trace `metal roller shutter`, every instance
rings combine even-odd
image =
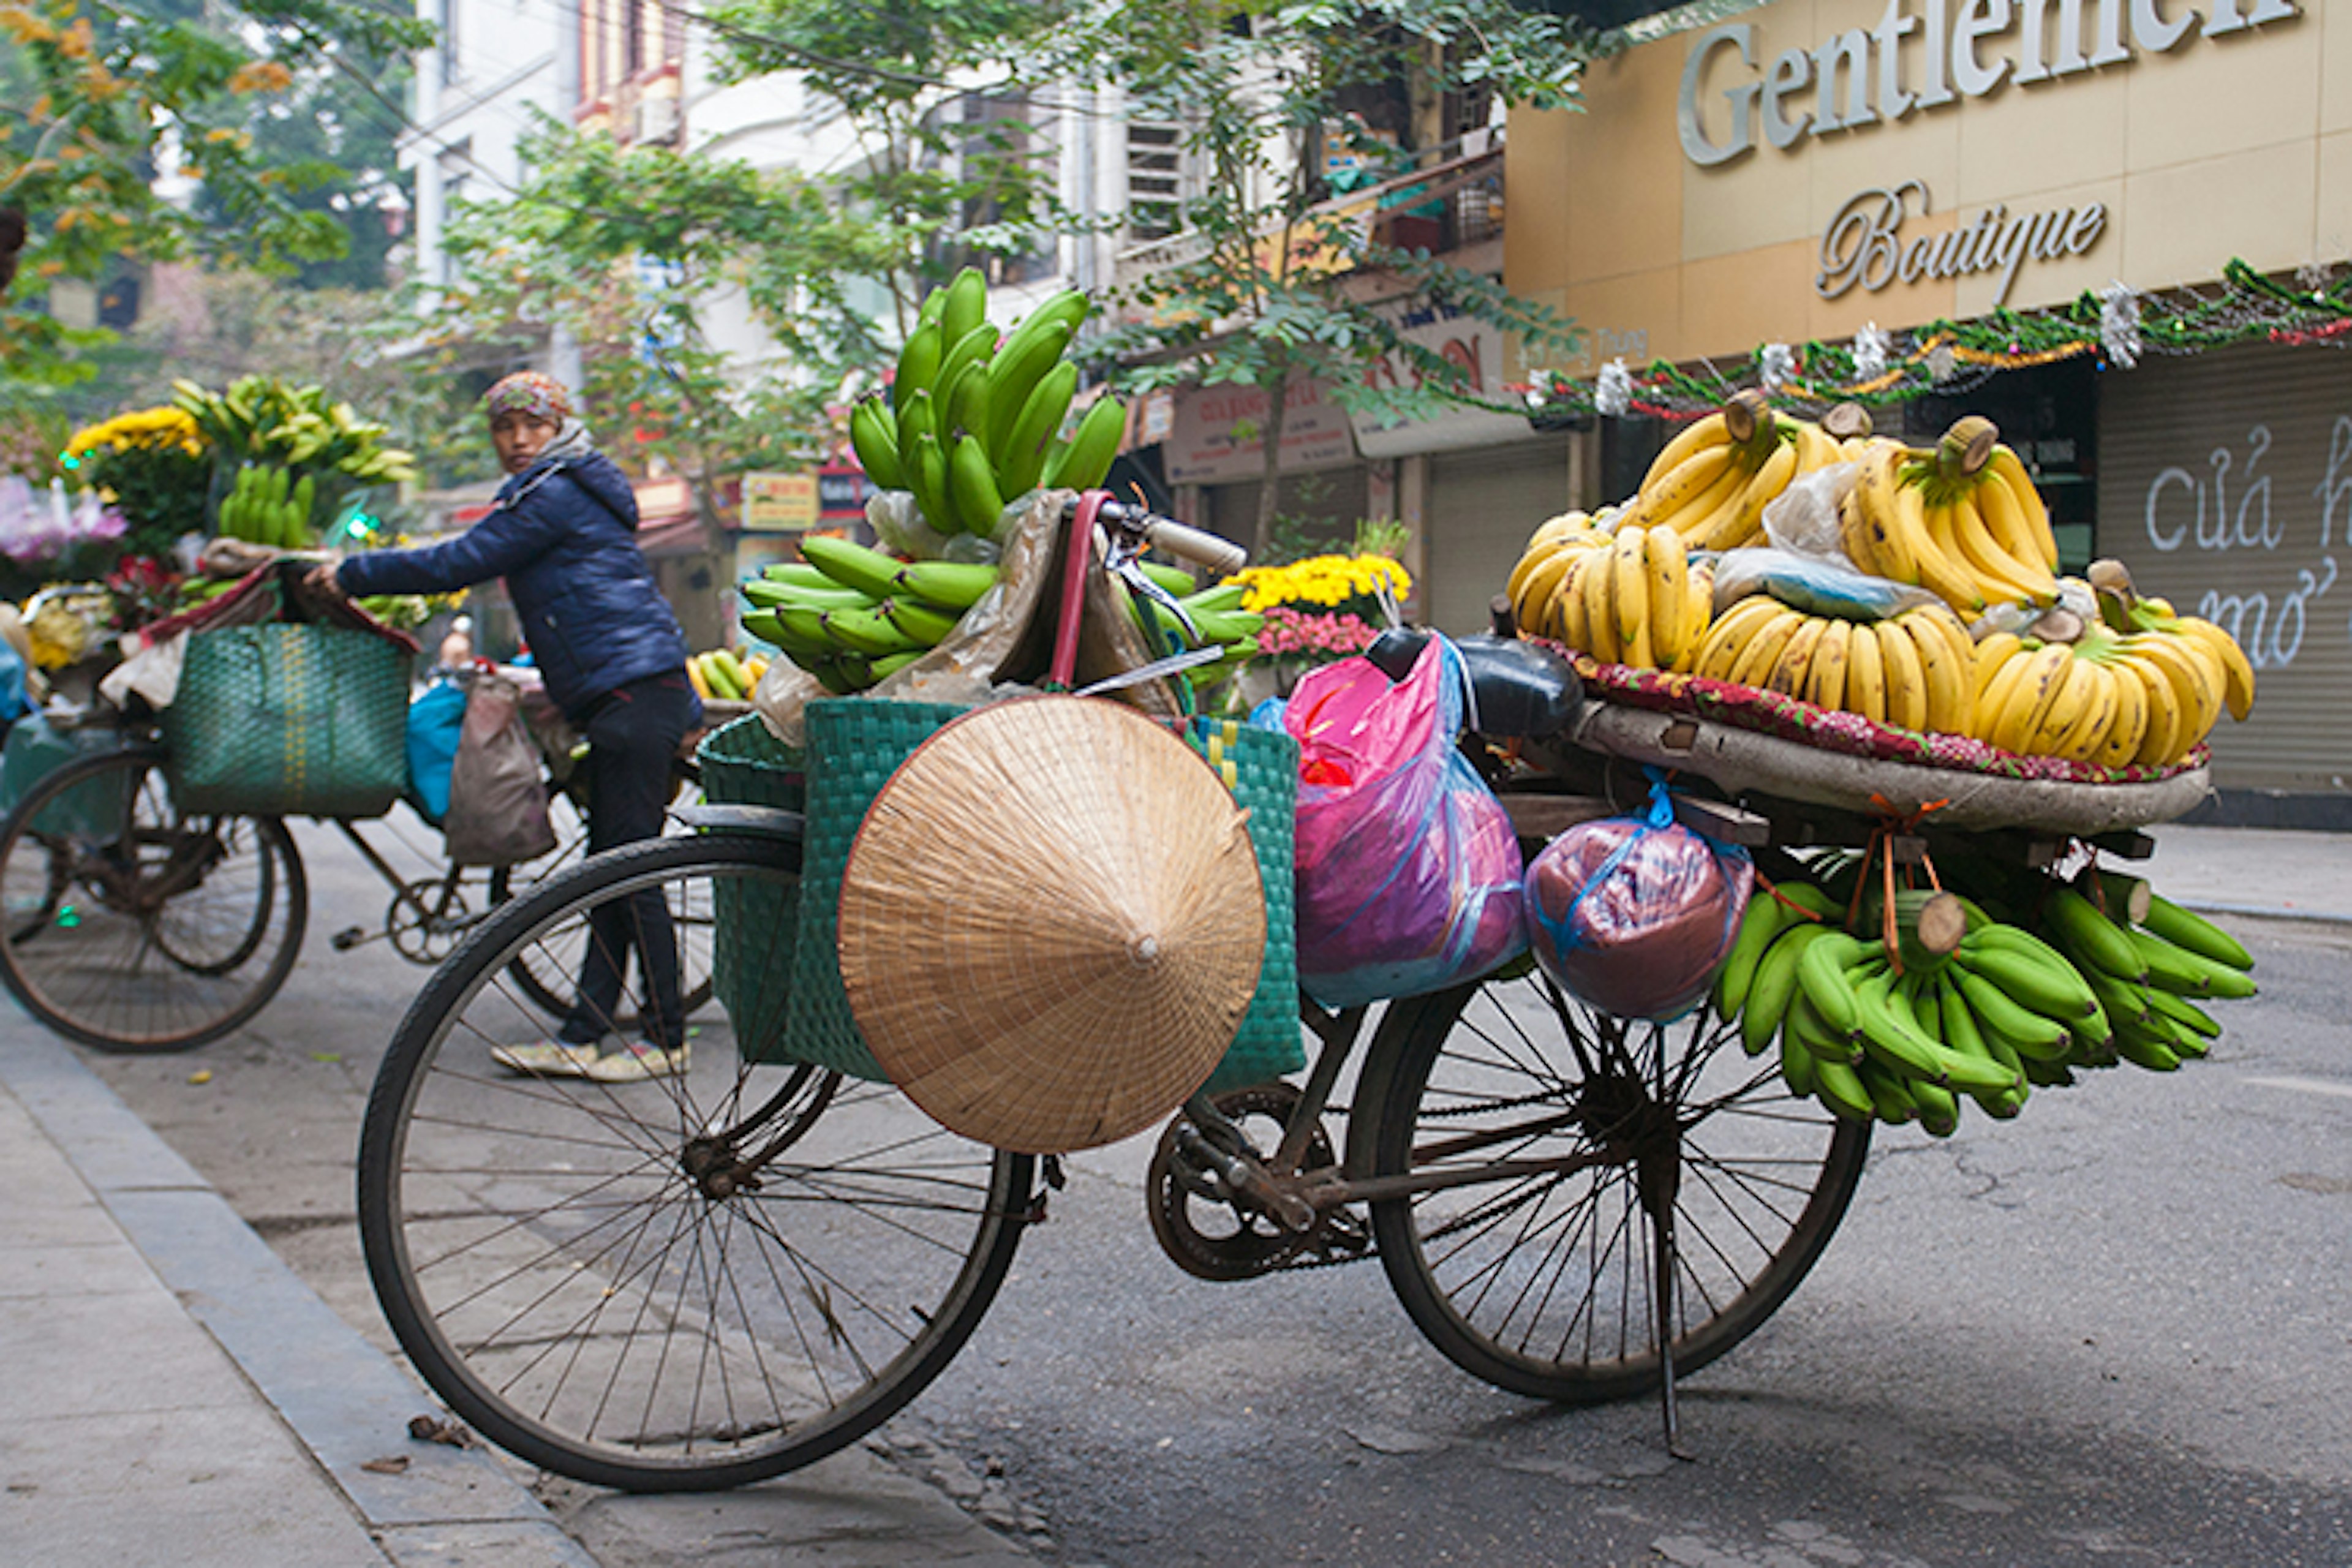
[[[1528,539],[1539,523],[1570,506],[1570,437],[1555,435],[1538,440],[1505,447],[1436,455],[1430,458],[1424,553],[1426,574],[1423,597],[1430,625],[1451,634],[1465,635],[1487,629],[1490,600],[1504,588]]]
[[[2352,730],[2343,709],[2352,672],[2352,353],[2261,344],[2176,360],[2148,359],[2137,369],[2100,378],[2098,551],[2127,563],[2140,589],[2232,629],[2258,669],[2258,706],[2247,723],[2222,721],[2214,736],[2215,782],[2220,788],[2334,793],[2352,791]]]

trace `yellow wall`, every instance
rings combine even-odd
[[[1856,192],[1922,181],[1933,205],[1925,218],[1913,201],[1902,238],[1939,232],[1999,202],[2014,215],[2103,203],[2105,226],[2084,255],[2021,264],[2005,303],[2021,310],[2062,303],[2116,279],[2143,292],[2214,279],[2233,255],[2267,272],[2352,258],[2352,0],[2303,0],[2294,17],[2210,38],[2195,27],[2169,52],[2138,47],[2126,62],[1908,112],[1902,120],[1811,133],[1783,150],[1757,134],[1753,152],[1708,168],[1685,156],[1675,119],[1686,54],[1704,28],[1671,35],[1593,67],[1584,84],[1584,112],[1515,113],[1508,127],[1506,282],[1515,291],[1562,309],[1590,333],[1584,360],[1556,367],[1584,374],[1619,355],[1633,363],[1744,353],[1769,341],[1842,340],[1870,320],[1890,330],[1992,310],[1998,273],[1917,280],[1824,299],[1815,289],[1824,231]],[[1715,55],[1700,100],[1717,142],[1729,132],[1723,88],[1764,78],[1786,49],[1813,50],[1843,30],[1878,27],[1888,0],[1786,0],[1718,20],[1756,26],[1754,67],[1727,48]],[[2009,14],[2009,25],[1979,47],[1985,60],[2019,58],[2019,8],[2003,0],[1970,0],[1985,15]],[[2212,10],[2214,0],[2158,0],[2155,16],[2174,22]],[[1921,44],[1916,34],[1902,45],[1907,87],[1919,86]],[[2083,0],[2086,35],[2095,35],[2099,0]],[[1898,0],[1905,14],[1922,18],[1931,0]],[[1937,0],[1953,18],[1964,0]],[[1813,109],[1811,86],[1793,103]]]

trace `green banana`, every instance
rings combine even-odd
[[[1858,1067],[1864,1058],[1864,1051],[1852,1037],[1834,1030],[1820,1015],[1800,986],[1790,998],[1781,1030],[1783,1042],[1792,1038],[1814,1059],[1840,1062],[1850,1067]]]
[[[820,617],[826,635],[846,650],[870,657],[881,657],[920,647],[921,644],[888,620],[878,608],[864,609],[845,609],[824,612]]]
[[[1126,410],[1117,398],[1106,392],[1089,406],[1066,446],[1055,455],[1044,477],[1047,488],[1088,490],[1100,488],[1116,459],[1126,430]]]
[[[1182,602],[1186,596],[1198,592],[1198,585],[1189,571],[1152,562],[1140,563],[1140,570],[1155,584]]]
[[[1977,1025],[1989,1042],[1997,1037],[2007,1045],[2016,1055],[2026,1060],[2061,1061],[2071,1050],[2072,1035],[2066,1025],[2032,1011],[2009,997],[1999,986],[1960,965],[1948,972],[1962,994]]]
[[[761,609],[785,605],[799,605],[822,610],[873,606],[877,602],[873,595],[862,590],[828,583],[824,587],[812,587],[752,579],[740,584],[740,591],[747,601]]]
[[[770,582],[814,587],[832,587],[835,582],[813,565],[803,563],[772,563],[762,569],[762,579]]]
[[[2147,963],[2151,985],[2180,995],[2210,996],[2228,999],[2255,995],[2257,986],[2244,972],[2177,945],[2144,928],[2128,933]]]
[[[1893,982],[1891,972],[1882,971],[1851,988],[1855,1021],[1866,1051],[1893,1071],[1931,1081],[1948,1081],[1948,1071],[1941,1050],[1918,1034],[1907,1008],[1898,1016],[1889,1001]]]
[[[1808,925],[1787,928],[1772,940],[1759,963],[1740,1017],[1743,1046],[1750,1057],[1759,1056],[1780,1028],[1791,998],[1797,990],[1797,965],[1806,947],[1813,941],[1830,934],[1825,927]]]
[[[1965,942],[1954,961],[1991,983],[2031,1010],[2060,1021],[2086,1016],[2098,1008],[2098,1001],[2079,972],[2061,955],[2050,959],[2005,943],[1986,941],[1989,932],[1978,932]]]
[[[871,660],[869,668],[872,678],[877,682],[885,679],[923,658],[929,650],[911,650],[906,652],[886,656]]]
[[[959,531],[959,516],[950,493],[948,458],[942,441],[928,432],[919,438],[913,452],[918,475],[915,492],[924,513],[939,534],[947,535]]]
[[[2135,1027],[2117,1031],[2115,1039],[2116,1049],[2124,1059],[2149,1070],[2176,1071],[2181,1064],[2181,1058],[2166,1037],[2154,1031],[2147,1031]]]
[[[1875,1119],[1892,1125],[1901,1125],[1919,1118],[1919,1105],[1899,1077],[1875,1063],[1867,1061],[1853,1070],[1872,1103]]]
[[[1784,1029],[1781,1034],[1780,1062],[1780,1074],[1791,1095],[1800,1099],[1811,1098],[1815,1092],[1816,1059]]]
[[[796,654],[819,655],[830,648],[830,643],[801,637],[788,627],[776,613],[763,610],[746,614],[740,622],[748,634],[784,651],[788,658]]]
[[[1791,917],[1778,901],[1765,894],[1751,896],[1730,949],[1718,967],[1711,988],[1713,1003],[1718,1016],[1728,1019],[1738,1015],[1746,1000],[1758,966],[1772,939]]]
[[[1004,505],[985,450],[979,437],[967,434],[958,437],[948,459],[947,481],[950,502],[963,531],[985,538],[992,536],[1000,524]]]
[[[997,470],[1000,492],[1017,498],[1037,487],[1048,444],[1059,429],[1077,386],[1078,366],[1065,360],[1052,368],[1031,394],[1013,425],[1006,449],[999,457]]]
[[[879,608],[885,617],[903,634],[926,648],[935,647],[953,632],[959,622],[960,615],[909,598],[896,597],[883,602]]]
[[[1832,1112],[1846,1120],[1865,1122],[1875,1120],[1876,1108],[1856,1069],[1842,1062],[1816,1059],[1813,1065],[1814,1096]]]
[[[2185,998],[2151,987],[2144,993],[2149,1009],[2153,1014],[2168,1018],[2176,1025],[2208,1039],[2218,1037],[2221,1027],[2218,1022]]]
[[[2252,957],[2242,944],[2213,922],[2169,900],[2151,895],[2147,919],[2141,922],[2146,931],[2184,950],[2240,972],[2250,971],[2253,966]]]
[[[1066,324],[1047,321],[1034,333],[1022,327],[1005,340],[988,366],[987,408],[988,424],[984,431],[992,456],[1001,462],[1004,458],[1014,421],[1038,383],[1060,360],[1074,333]]]
[[[960,384],[968,374],[977,373],[985,380],[985,366],[997,350],[997,331],[984,321],[968,330],[961,339],[942,339],[950,343],[936,377],[933,391],[941,400],[942,411],[952,409]]]
[[[1825,1022],[1839,1034],[1851,1036],[1860,1027],[1855,985],[1846,978],[1845,971],[1865,961],[1871,950],[1863,942],[1841,931],[1833,931],[1807,946],[1798,963],[1798,981],[1810,1003]]]
[[[936,321],[923,321],[911,332],[901,349],[891,390],[893,408],[902,415],[915,394],[930,392],[944,353],[941,329]],[[903,455],[908,444],[903,427],[900,432],[899,449]]]
[[[861,466],[877,487],[890,491],[906,489],[899,461],[896,424],[876,398],[862,399],[852,410],[850,424],[852,445]]]
[[[859,590],[876,602],[887,597],[899,586],[900,563],[887,555],[843,539],[813,534],[801,540],[801,552],[808,563],[840,584]]]
[[[2042,915],[2068,953],[2118,978],[2145,982],[2147,970],[2121,923],[2111,919],[2077,890],[2064,885],[2055,889],[2042,900]]]
[[[1216,612],[1240,609],[1248,593],[1248,584],[1235,582],[1219,584],[1179,599],[1188,613]]]
[[[992,564],[940,561],[913,562],[895,570],[891,581],[896,590],[923,603],[961,612],[978,602],[999,581],[1000,568]]]
[[[1941,1086],[1910,1079],[1902,1086],[1913,1103],[1920,1127],[1935,1138],[1948,1138],[1956,1131],[1958,1124],[1958,1104],[1955,1094]]]
[[[965,267],[947,285],[939,321],[944,344],[953,345],[985,323],[986,292],[984,275],[976,268]]]

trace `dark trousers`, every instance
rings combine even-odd
[[[694,715],[694,694],[683,671],[635,680],[609,693],[590,711],[582,727],[589,748],[584,763],[588,804],[588,849],[591,854],[659,836],[673,786],[672,761]],[[673,1050],[684,1042],[678,954],[672,917],[661,889],[654,888],[598,904],[589,918],[589,942],[579,979],[577,1001],[560,1035],[566,1043],[590,1044],[616,1028],[625,1010],[636,1013],[643,1039]],[[620,1005],[630,952],[636,952],[641,992],[632,1010]]]

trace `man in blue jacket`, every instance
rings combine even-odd
[[[349,595],[443,593],[502,576],[549,694],[585,736],[590,852],[659,836],[671,787],[671,761],[686,732],[700,721],[701,706],[686,673],[687,640],[636,542],[638,513],[627,479],[596,449],[560,384],[536,372],[506,376],[484,396],[493,444],[507,478],[488,515],[460,537],[423,549],[366,552],[318,570],[312,581]],[[651,889],[596,910],[574,1006],[553,1041],[494,1047],[492,1057],[517,1072],[625,1082],[683,1072],[688,1065],[675,932],[662,893]],[[631,950],[639,955],[643,1037],[605,1053],[599,1048],[620,1016],[625,967]]]

